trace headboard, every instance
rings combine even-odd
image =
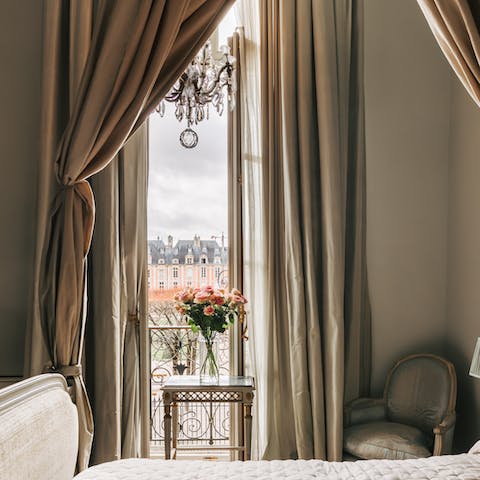
[[[78,418],[76,409],[70,398],[64,378],[57,374],[44,374],[27,379],[0,390],[0,480],[71,480],[74,475],[78,445]]]

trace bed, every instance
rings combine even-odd
[[[0,391],[0,480],[73,480],[129,480],[248,480],[252,479],[271,480],[407,480],[480,480],[480,441],[466,454],[412,460],[375,460],[351,462],[326,462],[317,460],[228,462],[188,461],[136,459],[122,460],[94,466],[74,477],[78,432],[75,408],[69,397],[65,381],[60,375],[48,374],[25,380]]]

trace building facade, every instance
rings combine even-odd
[[[218,244],[216,240],[202,240],[196,234],[192,240],[178,240],[174,245],[172,236],[168,236],[166,244],[162,239],[148,240],[148,291],[160,291],[173,290],[185,287],[199,287],[207,285],[211,285],[217,288],[228,287],[228,249],[222,240],[222,245]]]

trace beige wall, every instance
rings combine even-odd
[[[35,183],[39,136],[39,114],[42,2],[35,0],[2,0],[0,4],[0,63],[1,67],[0,110],[0,153],[2,172],[0,179],[0,217],[2,225],[0,239],[0,375],[12,376],[22,374],[25,325],[30,303],[33,254],[33,236],[35,221]]]
[[[367,161],[367,241],[368,266],[373,318],[373,388],[375,393],[380,393],[387,370],[398,358],[410,353],[424,351],[442,353],[446,328],[447,208],[450,97],[451,83],[450,71],[425,22],[415,0],[366,0],[365,5],[365,46]]]
[[[451,123],[451,140],[449,181],[448,276],[448,334],[446,338],[447,354],[455,363],[459,383],[456,447],[462,451],[470,447],[474,441],[480,439],[480,380],[467,376],[476,339],[480,334],[480,110],[469,97],[460,82],[456,78],[454,82]]]

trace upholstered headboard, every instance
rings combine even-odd
[[[0,390],[0,480],[71,480],[74,475],[78,445],[78,419],[76,409],[70,398],[64,378],[57,374],[46,374],[27,379]]]

